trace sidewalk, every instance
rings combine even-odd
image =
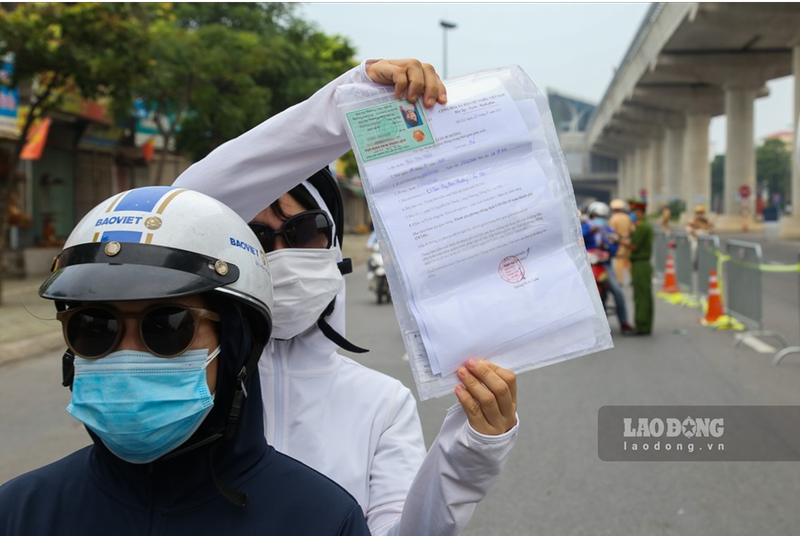
[[[21,279],[4,279],[2,287],[2,304],[0,304],[0,366],[23,358],[48,352],[59,353],[64,346],[60,323],[55,320],[56,311],[53,302],[38,297],[38,288],[45,279],[44,275]]]
[[[4,279],[2,287],[2,304],[0,304],[0,366],[32,356],[50,352],[60,353],[64,346],[60,323],[54,319],[56,311],[53,302],[38,297],[38,289],[47,276],[33,276],[22,279]],[[364,247],[368,235],[347,235],[344,240],[344,256],[352,258],[354,267],[366,263],[370,254]]]

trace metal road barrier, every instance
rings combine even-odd
[[[677,283],[681,291],[685,293],[694,294],[694,284],[692,254],[692,241],[688,234],[684,232],[675,232],[672,236],[675,246],[674,252],[675,258],[675,267]]]
[[[784,347],[788,345],[785,339],[778,332],[763,330],[762,283],[762,254],[760,244],[733,240],[728,240],[726,248],[727,257],[725,282],[726,292],[726,297],[725,301],[727,313],[755,329],[743,332],[736,336],[733,345],[735,347],[748,337],[759,336],[765,336],[774,338],[782,342]]]
[[[793,347],[788,347],[781,350],[776,353],[773,359],[773,365],[777,366],[783,358],[790,354],[796,353],[800,353],[800,346],[791,346]],[[800,263],[799,261],[798,266],[798,293],[800,296]],[[800,255],[799,254],[798,259],[800,261]]]
[[[662,231],[658,230],[655,233],[653,248],[654,259],[653,257],[654,271],[656,275],[664,274],[668,250],[669,237]]]
[[[716,270],[718,278],[722,276],[718,258],[721,252],[719,237],[715,235],[706,235],[697,237],[697,245],[696,249],[697,255],[697,293],[701,296],[708,296],[709,279],[711,270]]]

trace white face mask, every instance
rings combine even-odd
[[[313,249],[285,248],[266,254],[273,282],[274,303],[272,312],[273,327],[272,336],[276,339],[291,339],[315,324],[327,306],[343,288],[343,278],[337,264],[338,249]]]

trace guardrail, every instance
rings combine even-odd
[[[653,257],[654,273],[657,275],[663,275],[665,268],[668,251],[669,238],[663,231],[657,230],[655,234],[653,246]]]
[[[737,346],[747,338],[757,336],[770,337],[777,340],[785,347],[774,355],[772,364],[777,365],[788,355],[800,352],[800,346],[789,347],[784,337],[778,332],[764,329],[763,315],[762,272],[800,272],[800,263],[793,265],[763,265],[761,244],[734,240],[728,240],[723,254],[720,238],[712,234],[701,234],[695,241],[687,233],[677,232],[666,234],[661,231],[656,231],[653,260],[660,277],[665,277],[666,260],[671,242],[675,245],[673,250],[676,281],[681,293],[669,295],[670,299],[664,298],[671,303],[694,307],[701,305],[705,308],[705,299],[698,301],[698,297],[708,297],[710,274],[713,269],[717,274],[720,292],[725,296],[724,300],[725,315],[717,322],[707,324],[716,329],[746,330],[736,335],[732,346]],[[800,277],[797,285],[800,290]]]
[[[675,245],[674,249],[676,278],[680,290],[685,293],[694,294],[694,283],[692,247],[692,241],[688,234],[684,232],[674,232],[671,238]]]
[[[715,235],[704,235],[697,238],[696,246],[697,260],[697,293],[701,296],[708,296],[709,278],[711,270],[715,270],[720,278],[722,274],[719,264],[719,259],[721,252],[719,237]]]
[[[800,353],[800,346],[793,346],[791,347],[787,347],[781,350],[776,353],[773,359],[773,365],[777,366],[785,356],[795,353]],[[800,255],[798,255],[798,294],[800,297]],[[800,313],[798,316],[800,317]]]
[[[786,340],[777,332],[763,329],[762,282],[762,254],[760,244],[729,240],[726,246],[727,257],[725,281],[725,306],[729,315],[754,328],[738,334],[735,339],[733,345],[735,347],[747,338],[755,336],[764,336],[774,338],[782,342],[784,346],[788,346]]]

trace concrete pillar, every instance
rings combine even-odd
[[[794,129],[795,133],[795,147],[793,151],[792,164],[791,195],[792,217],[782,217],[779,233],[780,238],[800,238],[800,160],[800,149],[795,148],[800,141],[800,125],[797,123],[800,118],[800,45],[795,45],[793,49],[794,98],[793,120],[795,121]]]
[[[668,148],[669,144],[667,138],[667,131],[665,130],[663,139],[661,144],[662,146],[661,151],[662,161],[661,159],[662,167],[661,171],[662,181],[661,195],[663,196],[663,203],[668,204],[670,200],[669,183],[668,175],[669,171],[668,158]]]
[[[710,203],[711,182],[710,165],[708,160],[709,146],[709,129],[711,117],[706,114],[687,114],[686,133],[684,140],[684,163],[681,196],[686,202],[688,210],[681,215],[681,224],[685,225],[691,216],[695,205],[704,205],[708,210]]]
[[[651,144],[652,182],[650,189],[649,205],[654,213],[660,211],[660,207],[666,204],[668,200],[665,195],[664,154],[664,136],[653,140]]]
[[[629,183],[629,188],[628,197],[638,198],[640,187],[642,181],[643,167],[643,152],[640,147],[636,147],[633,154],[633,170],[632,179]]]
[[[641,173],[641,179],[636,193],[637,197],[641,197],[641,190],[643,189],[647,191],[646,195],[648,202],[648,212],[652,212],[651,205],[649,201],[652,195],[652,179],[653,175],[652,164],[652,154],[651,145],[648,144],[641,149],[641,162],[642,166]]]
[[[725,172],[724,185],[724,200],[723,213],[717,218],[716,227],[717,231],[743,231],[763,229],[763,225],[756,225],[754,219],[756,183],[756,165],[754,139],[754,102],[757,95],[757,89],[753,87],[734,87],[725,87],[725,110],[727,118]],[[739,188],[745,185],[750,187],[750,196],[745,199],[738,199]]]
[[[626,170],[623,194],[625,198],[630,197],[632,191],[636,168],[636,153],[634,149],[626,154]]]
[[[618,174],[617,193],[617,197],[626,198],[626,190],[628,177],[629,159],[629,153],[621,155],[618,159]]]
[[[681,199],[681,177],[683,170],[683,148],[684,128],[667,128],[665,134],[665,143],[664,164],[667,202],[677,199]]]

